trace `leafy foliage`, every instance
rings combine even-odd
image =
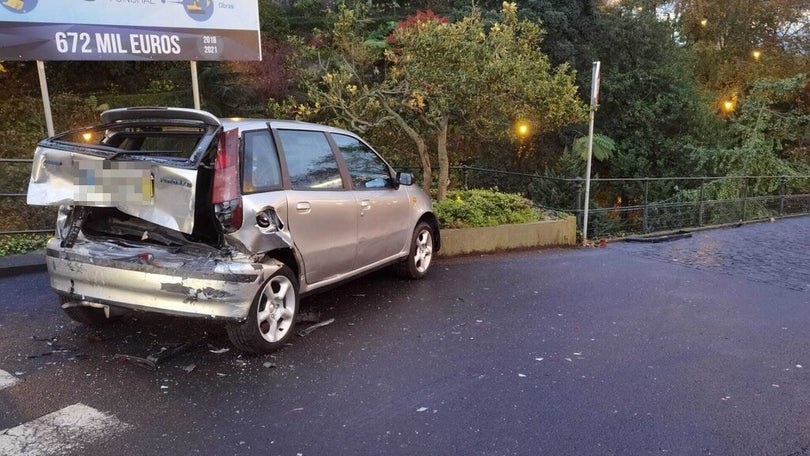
[[[307,84],[309,105],[299,105],[299,115],[306,117],[325,111],[360,131],[392,123],[409,136],[418,150],[426,188],[431,182],[431,161],[427,149],[428,142],[434,144],[439,168],[438,199],[443,200],[449,187],[450,152],[448,148],[450,131],[471,137],[510,137],[512,124],[519,119],[529,120],[540,133],[584,118],[584,106],[578,99],[573,74],[566,65],[554,68],[538,49],[541,31],[536,24],[518,20],[516,4],[504,3],[499,21],[489,27],[476,11],[452,24],[436,14],[424,13],[411,17],[395,29],[390,39],[391,46],[381,56],[376,48],[365,44],[362,11],[342,7],[331,34],[335,58],[323,62],[320,80]]]
[[[615,141],[611,138],[605,135],[599,134],[593,134],[592,151],[593,158],[600,161],[604,161],[610,159],[613,155],[617,147]],[[588,137],[580,137],[575,140],[573,144],[573,149],[583,160],[587,160],[587,155]]]
[[[442,228],[460,228],[494,226],[504,224],[510,224],[523,223],[540,220],[540,213],[534,209],[530,201],[515,193],[501,193],[494,189],[490,190],[454,190],[450,191],[445,199],[441,201],[434,202],[434,209]]]
[[[0,236],[0,256],[20,254],[43,248],[51,236],[50,235],[28,234],[23,235],[10,235]]]
[[[810,71],[810,22],[806,0],[782,0],[760,1],[738,0],[676,0],[674,4],[680,27],[680,37],[693,47],[697,59],[697,78],[703,87],[715,94],[718,111],[721,102],[741,95],[745,87],[757,79],[772,78],[780,79],[799,73]]]
[[[673,38],[674,31],[670,24],[659,20],[654,14],[642,14],[619,9],[609,11],[602,16],[598,42],[593,43],[594,49],[601,57],[603,71],[600,95],[600,105],[596,115],[596,123],[600,132],[613,138],[617,144],[616,153],[608,167],[602,167],[603,174],[618,177],[659,177],[692,174],[695,168],[684,151],[696,144],[711,144],[713,140],[709,133],[716,120],[706,104],[694,79],[688,50],[678,45]]]
[[[756,176],[789,176],[801,173],[810,173],[810,166],[807,161],[807,145],[810,140],[810,111],[803,98],[805,92],[810,85],[810,80],[803,74],[792,78],[779,80],[761,80],[752,84],[743,104],[739,107],[737,115],[732,120],[729,127],[735,141],[728,147],[702,154],[696,157],[717,175]]]

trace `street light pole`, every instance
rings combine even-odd
[[[585,183],[585,196],[583,220],[583,237],[582,241],[583,245],[587,245],[588,233],[589,202],[590,194],[590,184],[592,161],[592,156],[594,124],[595,112],[598,105],[598,100],[600,77],[600,61],[593,62],[592,77],[592,81],[589,122],[589,130],[587,152],[587,157]]]

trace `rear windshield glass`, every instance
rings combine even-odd
[[[205,136],[205,128],[197,125],[163,125],[152,123],[142,125],[132,124],[94,127],[86,129],[72,131],[57,137],[56,141],[89,147],[103,151],[105,155],[147,155],[151,157],[173,159],[184,161],[190,159],[202,140]]]

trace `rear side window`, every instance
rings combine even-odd
[[[292,188],[298,190],[319,189],[341,189],[343,185],[336,159],[324,133],[313,131],[289,130],[279,130],[278,133],[284,153],[290,177]]]
[[[243,190],[248,193],[263,190],[267,190],[281,187],[282,183],[278,154],[273,140],[268,130],[258,130],[256,131],[248,131],[243,133],[244,147]]]
[[[369,189],[376,188],[393,187],[389,169],[385,162],[371,149],[367,145],[355,138],[350,136],[339,134],[333,134],[332,136],[339,149],[343,159],[349,171],[352,181],[353,188],[358,189]]]

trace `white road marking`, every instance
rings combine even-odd
[[[0,430],[0,455],[37,456],[62,455],[102,439],[108,439],[132,426],[122,422],[112,415],[101,412],[91,407],[78,403],[12,428]]]
[[[18,379],[6,371],[0,370],[0,390],[11,386],[18,382]]]

